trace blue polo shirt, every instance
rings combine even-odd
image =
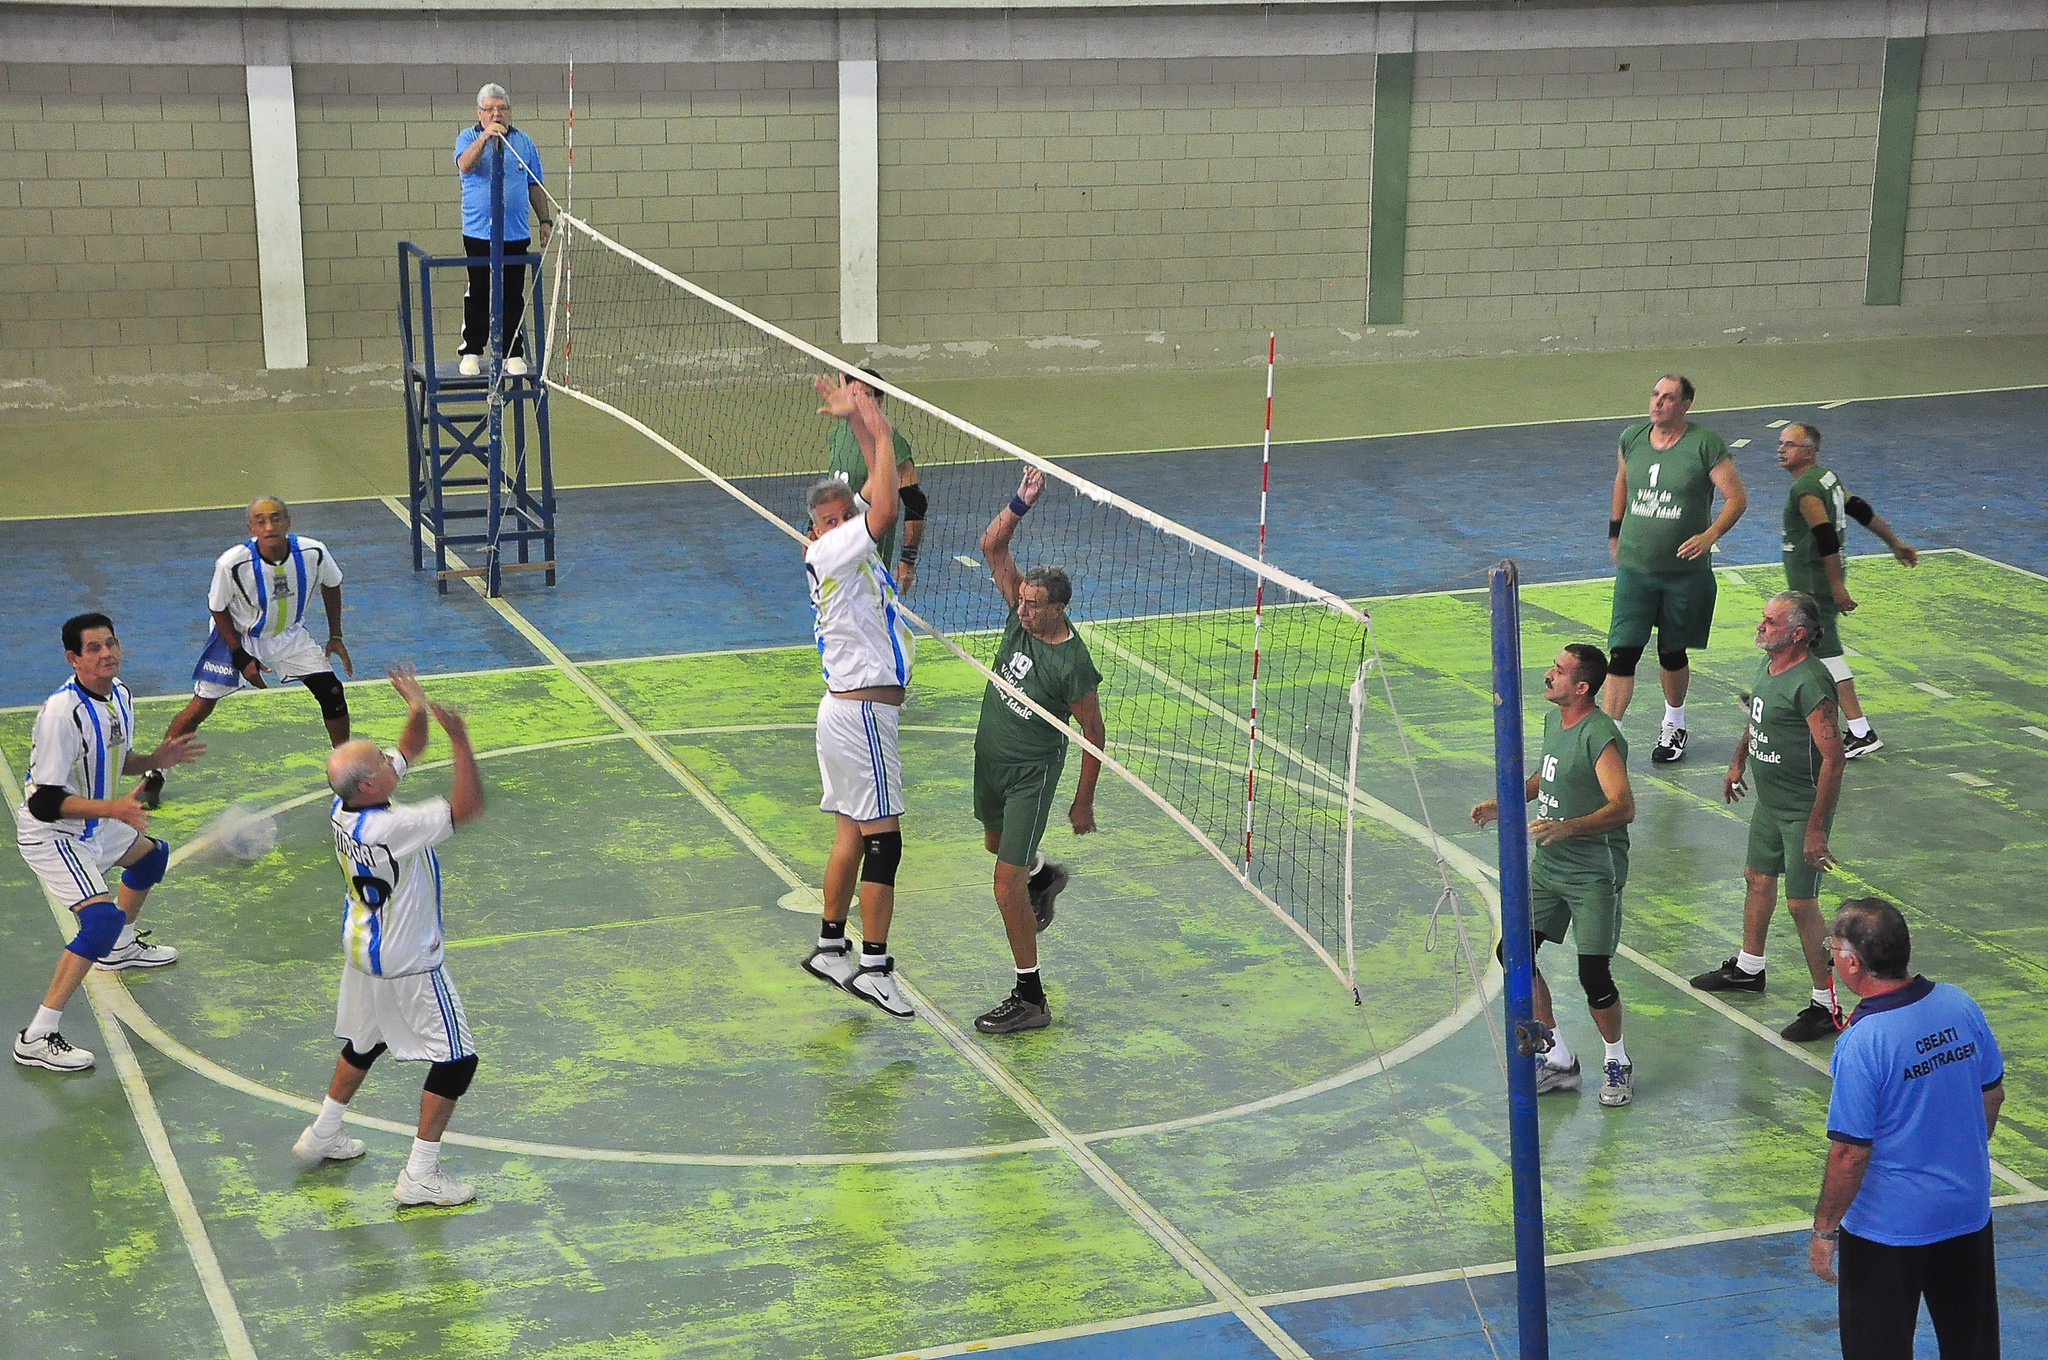
[[[528,184],[542,182],[541,163],[537,149],[528,135],[515,127],[507,129],[506,140],[511,153],[505,155],[503,186],[504,216],[503,234],[506,240],[530,239]],[[459,175],[462,197],[463,235],[487,241],[491,236],[490,162],[494,153],[487,147],[473,172]],[[481,125],[473,125],[459,133],[453,148],[457,160],[482,134]]]
[[[1859,1191],[1841,1225],[1860,1238],[1896,1246],[1924,1245],[1979,1231],[1989,1221],[1991,1180],[1982,1093],[2003,1082],[2003,1057],[1980,1008],[1962,989],[1917,977],[1905,987],[1861,1002],[1831,1056],[1833,1086],[1827,1122],[1829,1139],[1871,1148],[1871,1161]]]

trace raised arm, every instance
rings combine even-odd
[[[450,813],[453,823],[460,825],[476,818],[483,811],[484,801],[480,774],[463,718],[456,710],[434,703],[430,708],[434,720],[442,727],[450,742],[454,781],[450,797]]]
[[[408,663],[398,663],[386,671],[395,691],[407,705],[407,721],[399,742],[399,753],[408,765],[412,764],[426,748],[428,737],[427,727],[429,703],[418,680],[415,668]]]
[[[900,513],[899,470],[894,454],[893,432],[875,399],[864,385],[852,385],[850,426],[869,472],[862,493],[868,504],[866,519],[869,535],[878,542],[886,535]]]
[[[1043,475],[1037,468],[1027,467],[1010,502],[998,511],[982,535],[980,544],[984,559],[1006,605],[1013,610],[1017,607],[1021,576],[1010,549],[1010,543],[1023,516],[1040,497],[1043,490]]]

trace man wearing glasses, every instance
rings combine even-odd
[[[1979,1006],[1960,988],[1909,975],[1910,937],[1902,913],[1888,901],[1864,897],[1841,905],[1828,940],[1840,982],[1862,999],[1831,1057],[1833,1087],[1827,1121],[1829,1151],[1809,1248],[1809,1267],[1824,1282],[1836,1283],[1843,1360],[1889,1360],[1911,1356],[1921,1298],[1925,1299],[1943,1360],[1996,1360],[2000,1347],[1988,1142],[2004,1098],[2002,1054]]]

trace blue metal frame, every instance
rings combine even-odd
[[[438,590],[445,595],[451,578],[482,574],[490,597],[499,597],[506,571],[539,570],[555,585],[555,491],[552,474],[548,392],[537,367],[547,350],[539,255],[505,255],[503,237],[502,146],[489,147],[493,180],[490,349],[484,374],[463,377],[457,360],[436,356],[433,281],[437,271],[467,270],[478,262],[467,256],[434,256],[407,240],[399,243],[399,317],[403,363],[414,571],[425,570],[426,537],[432,540]],[[504,373],[503,285],[505,269],[531,269],[526,318],[530,372],[516,376]],[[450,570],[448,552],[466,546],[483,547],[481,566]],[[483,505],[449,507],[448,493],[483,492]],[[451,526],[482,520],[480,531],[454,533]],[[529,455],[529,421],[533,430],[537,468]],[[501,561],[508,546],[516,553],[517,564]],[[532,560],[533,544],[540,543],[541,559]],[[505,416],[511,415],[509,448]]]
[[[1549,1046],[1549,1035],[1533,1016],[1534,949],[1529,892],[1519,618],[1519,572],[1510,559],[1493,568],[1490,578],[1499,857],[1509,1081],[1509,1122],[1516,1260],[1519,1344],[1521,1360],[1548,1360],[1547,1298],[1535,1064],[1536,1054]]]

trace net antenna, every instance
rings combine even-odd
[[[1258,727],[1258,686],[1265,580],[1261,575],[1255,587],[1252,633],[1252,657],[1245,784],[1244,867],[1247,874],[1251,872],[1254,823],[1254,789]],[[1266,374],[1257,547],[1257,561],[1263,566],[1265,561],[1275,359],[1277,351],[1277,334],[1269,331],[1269,350]],[[1355,781],[1356,741],[1352,742],[1347,763],[1347,805],[1350,785]],[[1355,975],[1351,937],[1347,928],[1345,943],[1347,970]],[[1349,857],[1347,852],[1344,890],[1347,901],[1351,890]],[[1357,688],[1354,684],[1354,710],[1358,707]],[[1353,733],[1355,737],[1358,721],[1354,715]]]

